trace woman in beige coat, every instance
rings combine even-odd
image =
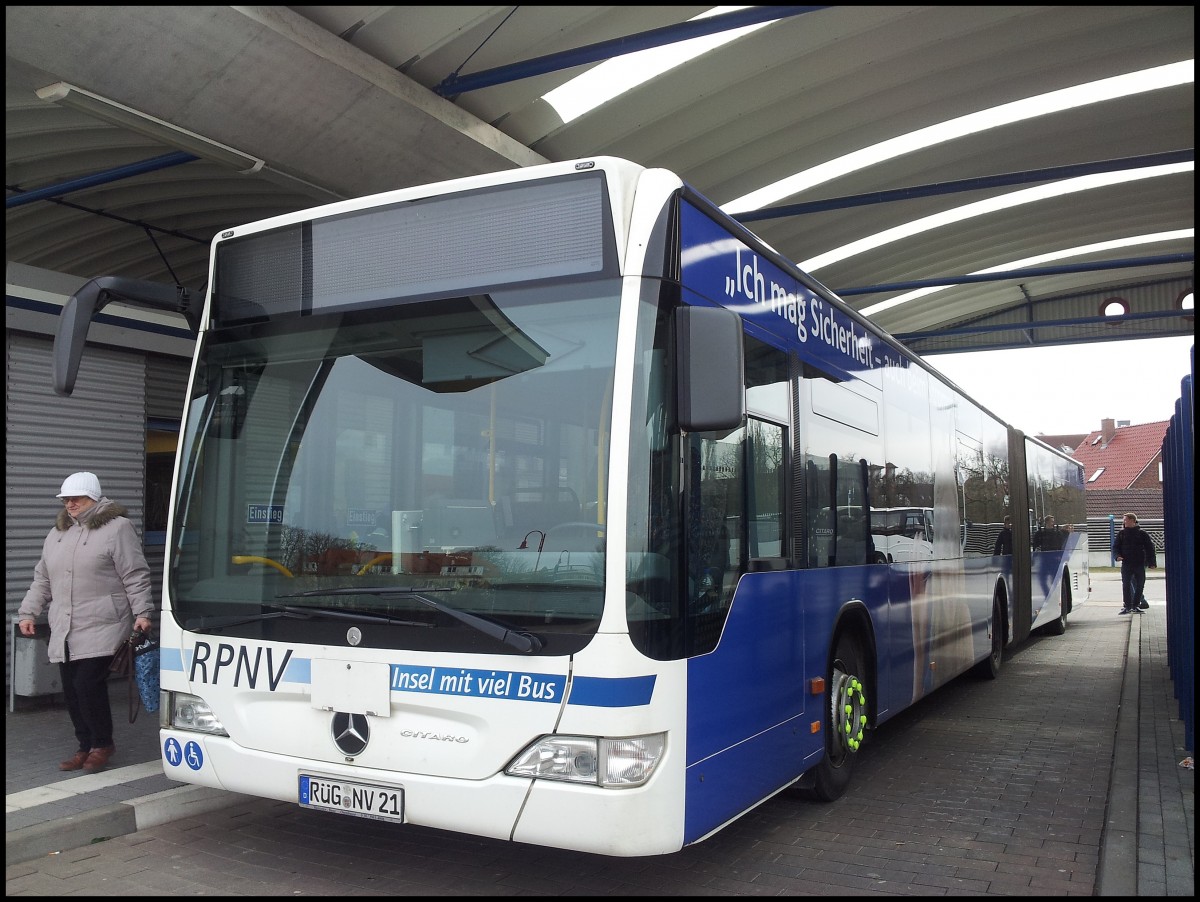
[[[108,691],[108,668],[116,648],[136,628],[149,632],[154,605],[149,570],[140,539],[131,521],[125,517],[126,509],[103,496],[98,478],[90,472],[77,472],[66,478],[58,495],[64,506],[44,543],[32,583],[17,611],[21,635],[33,637],[36,619],[47,607],[50,627],[49,660],[60,664],[64,695],[79,745],[76,752],[58,766],[63,771],[83,770],[93,772],[104,769],[114,752],[113,721]]]

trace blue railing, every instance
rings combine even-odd
[[[1195,613],[1194,532],[1194,345],[1191,354],[1191,372],[1181,380],[1181,396],[1177,401],[1162,446],[1166,556],[1171,562],[1165,573],[1166,587],[1168,665],[1184,728],[1186,749],[1194,752],[1194,673],[1195,651],[1194,626]]]

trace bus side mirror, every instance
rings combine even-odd
[[[118,277],[109,276],[90,280],[69,298],[61,312],[53,346],[52,361],[54,391],[59,395],[70,396],[73,391],[91,320],[111,301],[118,300],[153,309],[182,313],[193,333],[198,330],[198,312],[192,294],[184,288]]]
[[[57,330],[53,345],[52,366],[54,392],[63,396],[70,396],[73,391],[87,335],[96,307],[98,292],[85,292],[81,290],[68,300],[61,311]]]
[[[743,425],[745,416],[745,394],[743,386],[743,332],[739,315],[725,308],[685,306],[676,310],[677,412],[680,427],[683,431],[728,433]]]

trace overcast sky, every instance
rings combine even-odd
[[[1127,420],[1133,425],[1169,420],[1181,395],[1181,381],[1190,371],[1193,336],[1115,341],[1090,344],[932,355],[925,359],[983,406],[1027,435],[1081,434],[1099,430],[1102,419]]]

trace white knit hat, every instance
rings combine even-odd
[[[99,501],[102,496],[101,486],[97,476],[90,472],[76,472],[67,477],[64,481],[57,497],[61,498],[68,497],[88,496],[94,501]]]

